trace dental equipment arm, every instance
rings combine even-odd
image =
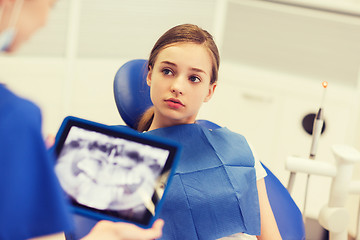
[[[315,159],[318,145],[324,123],[323,114],[323,105],[328,84],[325,80],[322,84],[322,85],[324,89],[323,95],[319,110],[318,111],[315,117],[313,125],[312,137],[312,141],[310,151],[309,158],[313,160]],[[305,223],[306,217],[306,213],[305,215],[307,199],[308,185],[310,176],[308,173],[307,176],[305,186],[304,202],[302,214],[303,214],[303,219]],[[291,194],[295,177],[295,172],[291,171],[289,180],[288,185],[288,190]]]
[[[360,161],[360,152],[353,148],[345,145],[334,145],[332,148],[336,160],[336,164],[332,164],[328,163],[293,157],[289,157],[286,162],[286,169],[292,172],[300,172],[308,174],[323,176],[332,177],[332,182],[328,204],[321,209],[319,216],[319,222],[323,227],[329,231],[330,240],[347,240],[347,228],[349,221],[349,214],[345,207],[346,200],[349,193],[356,193],[360,194],[360,181],[351,181],[354,164],[359,163]]]

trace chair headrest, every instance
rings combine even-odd
[[[147,60],[141,59],[137,59],[129,61],[122,66],[120,68],[117,72],[114,79],[114,95],[116,104],[121,117],[128,126],[135,129],[137,122],[141,116],[152,104],[150,97],[150,88],[146,82],[146,78],[148,71],[147,64]]]

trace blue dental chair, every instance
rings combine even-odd
[[[136,129],[136,123],[146,109],[152,105],[150,98],[150,87],[146,84],[147,68],[147,61],[142,59],[135,60],[132,60],[124,64],[117,72],[114,81],[114,95],[117,107],[120,114],[125,123],[130,127]],[[299,209],[291,197],[287,190],[281,183],[272,173],[267,167],[263,165],[267,173],[265,180],[268,195],[271,206],[282,237],[285,240],[305,240],[305,230],[302,215]],[[197,120],[197,123],[212,129],[218,128],[219,126],[209,121],[203,120]]]

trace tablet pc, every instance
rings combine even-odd
[[[150,135],[143,134],[124,126],[110,126],[70,116],[65,118],[57,134],[54,147],[56,159],[55,170],[66,197],[69,201],[71,207],[75,212],[92,218],[116,221],[124,221],[131,222],[146,228],[151,226],[159,212],[166,193],[166,188],[170,183],[172,174],[176,166],[179,157],[180,147],[177,143]]]

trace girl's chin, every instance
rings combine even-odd
[[[160,124],[156,124],[163,127],[167,127],[177,125],[190,124],[195,123],[195,121],[196,117],[183,116],[185,115],[177,111],[167,109],[166,111],[163,111],[155,113],[156,114],[160,114],[158,115],[162,117],[159,117],[158,120]]]

